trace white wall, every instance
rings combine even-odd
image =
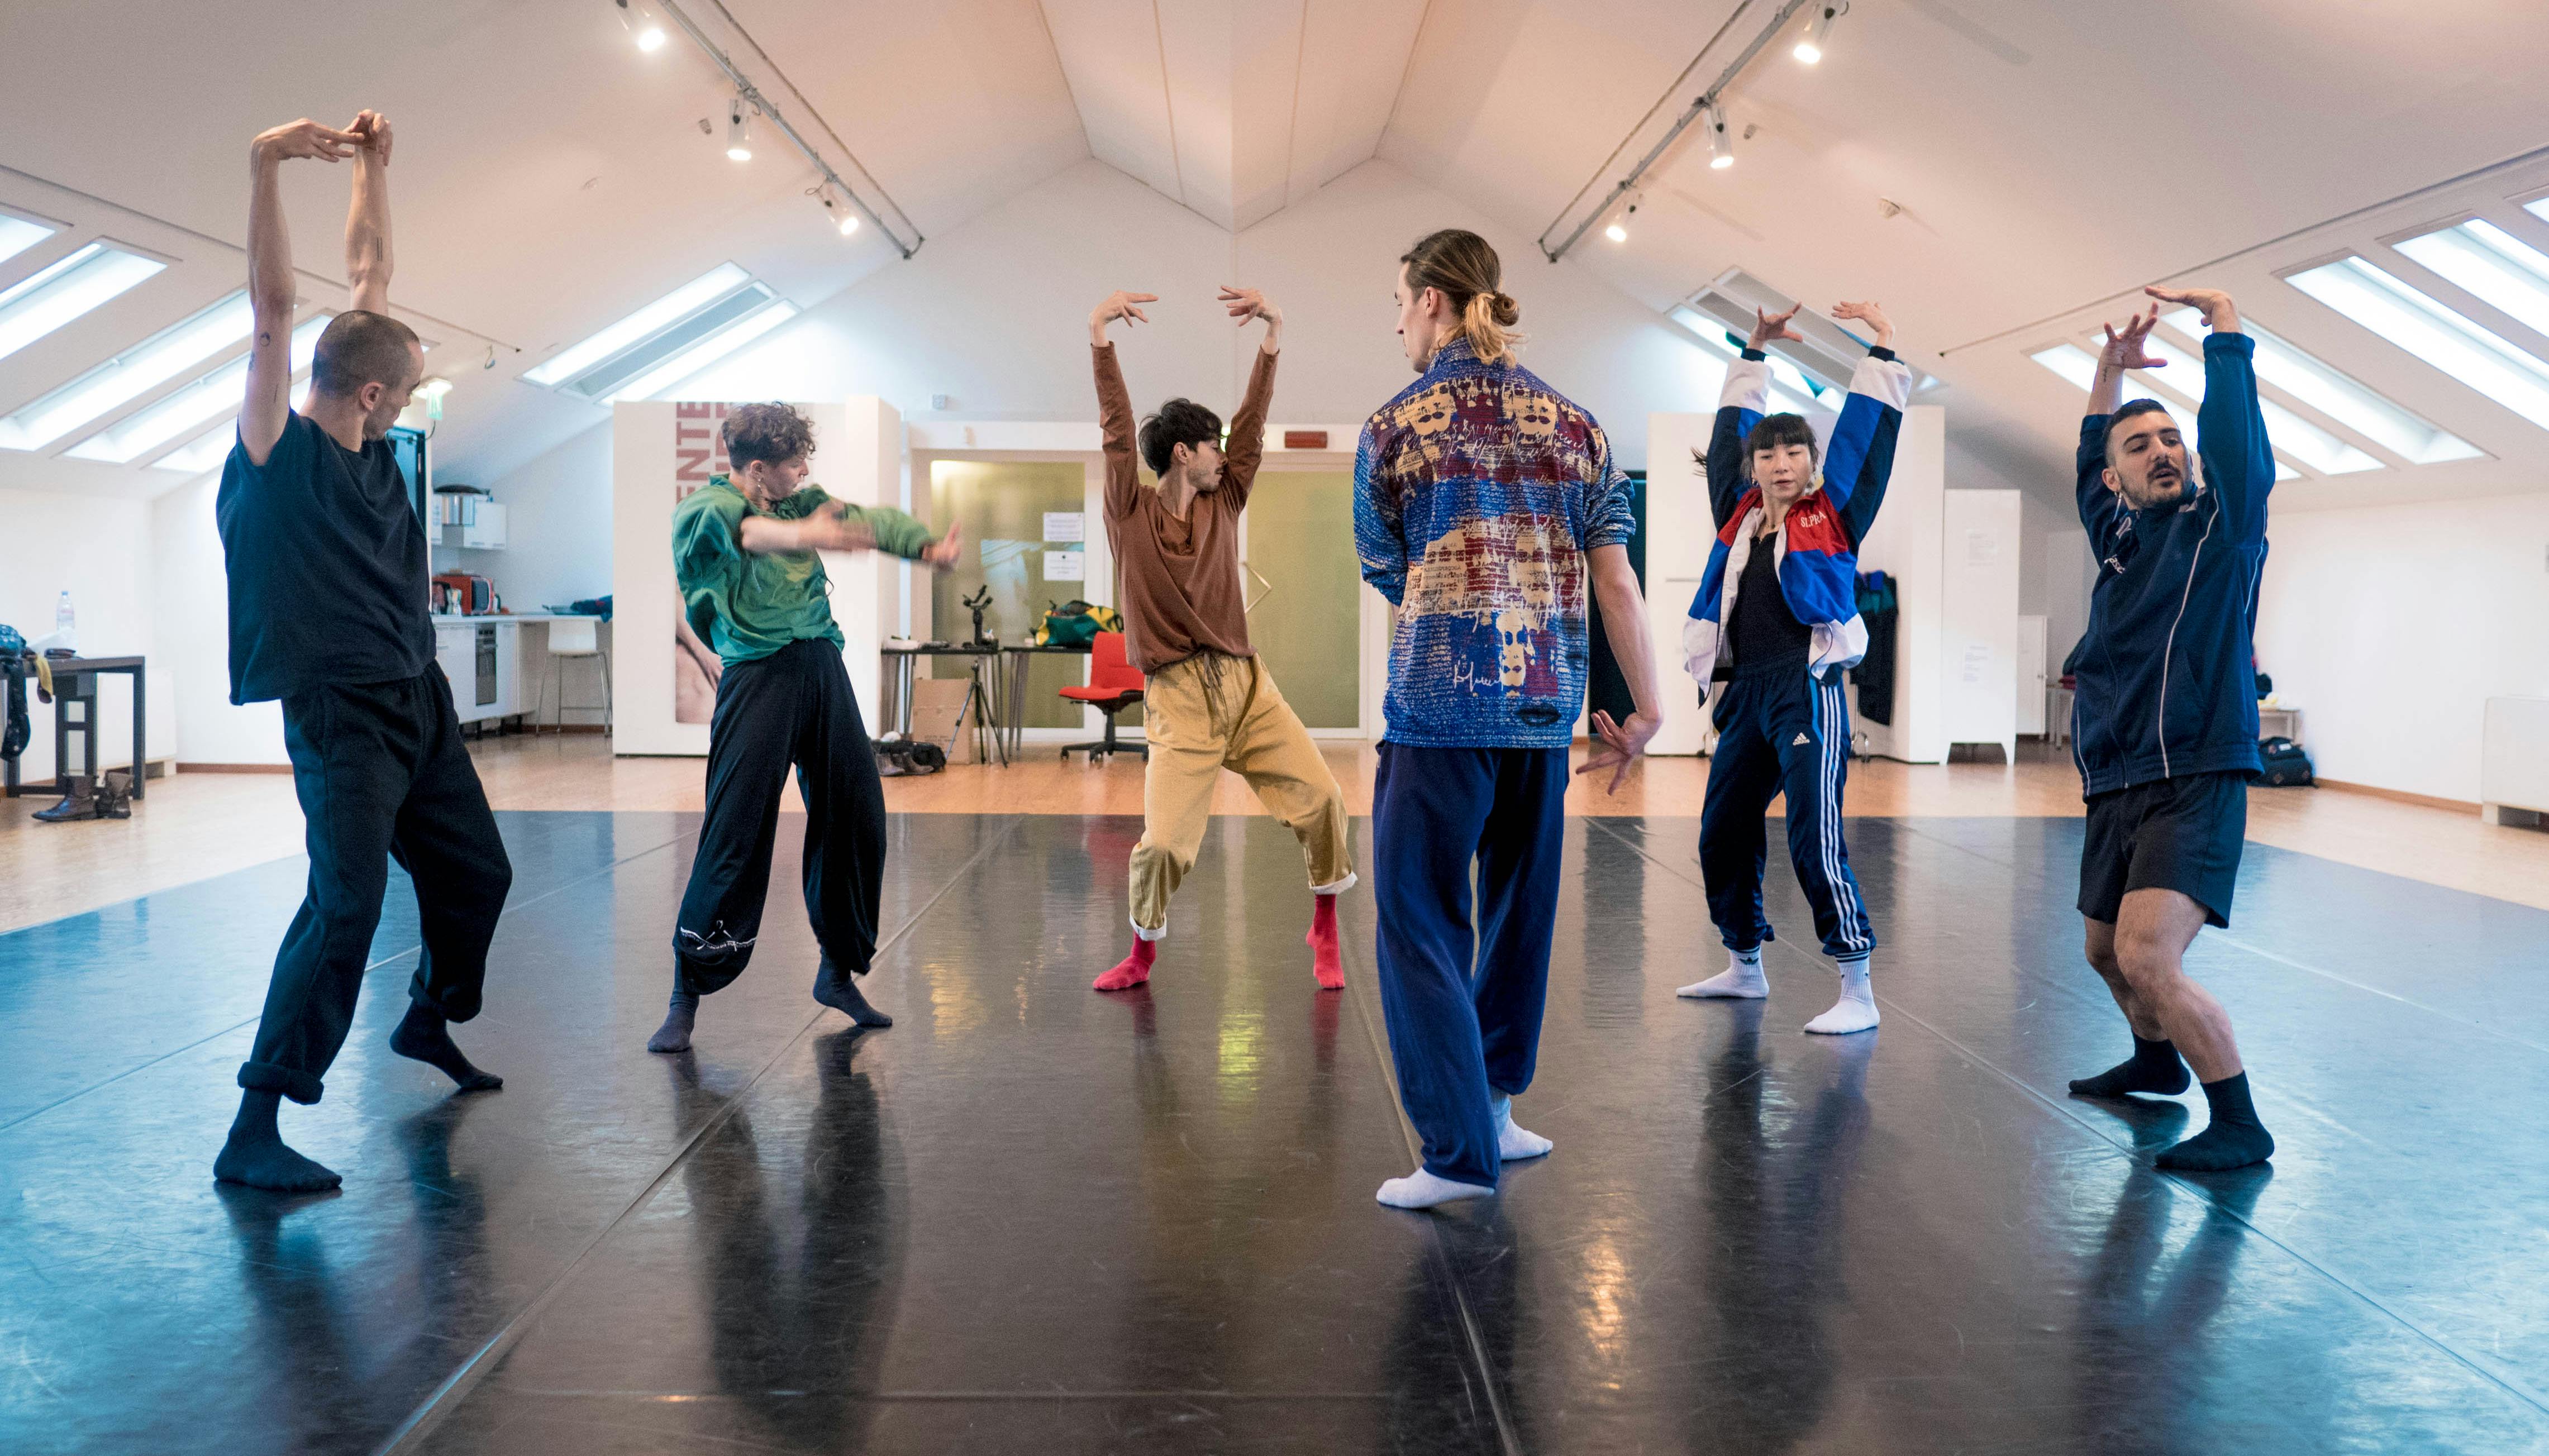
[[[269,701],[236,707],[229,702],[227,569],[214,514],[220,475],[209,474],[150,502],[148,523],[153,565],[152,614],[156,652],[171,681],[169,694],[154,694],[154,701],[173,705],[174,752],[181,764],[287,765],[279,703]]]
[[[2483,703],[2491,695],[2549,695],[2549,496],[2338,510],[2279,509],[2271,519],[2256,649],[2283,701],[2305,709],[2304,738],[2321,777],[2465,801],[2479,800]]]
[[[174,740],[166,665],[154,654],[150,587],[153,575],[149,507],[144,502],[41,492],[0,491],[0,621],[18,629],[31,643],[52,633],[59,592],[70,591],[76,615],[78,651],[89,658],[140,655],[151,658],[149,691],[155,699],[146,751],[156,756],[171,751]],[[131,762],[130,698],[125,677],[106,678],[100,687],[99,766],[114,767]],[[53,707],[40,703],[31,679],[28,697],[34,736],[20,762],[22,777],[47,780],[53,775]]]
[[[435,571],[463,571],[489,577],[511,610],[523,611],[608,594],[612,589],[612,507],[611,429],[606,420],[546,451],[492,485],[495,501],[507,508],[508,545],[500,551],[437,546],[432,556]],[[490,484],[447,474],[436,468],[436,484]],[[456,542],[462,534],[457,527],[439,530],[438,536]]]

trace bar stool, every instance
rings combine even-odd
[[[559,701],[557,727],[563,732],[563,715],[566,710],[602,710],[609,725],[613,685],[608,655],[598,644],[598,619],[587,617],[552,618],[547,625],[547,659],[535,698],[532,719],[533,733],[537,733],[552,680],[557,683]],[[599,666],[604,695],[602,702],[590,704],[571,704],[565,701],[564,673],[567,663],[579,660],[590,660]]]

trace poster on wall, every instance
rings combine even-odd
[[[708,483],[711,476],[727,472],[720,426],[729,407],[718,402],[684,402],[676,404],[673,439],[672,499],[666,510]],[[721,668],[718,657],[690,624],[677,583],[670,603],[674,629],[674,722],[704,725],[711,722]]]

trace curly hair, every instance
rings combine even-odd
[[[815,448],[813,426],[799,410],[785,403],[740,405],[729,411],[721,425],[725,452],[733,469],[739,472],[755,460],[777,465],[810,454]]]
[[[1139,445],[1144,460],[1155,474],[1165,477],[1174,462],[1173,447],[1182,444],[1191,447],[1222,438],[1222,421],[1213,411],[1194,402],[1180,398],[1168,401],[1159,411],[1143,420],[1139,433]]]

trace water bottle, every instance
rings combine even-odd
[[[55,617],[55,627],[56,645],[62,648],[75,650],[75,612],[69,591],[63,590],[58,596]]]

